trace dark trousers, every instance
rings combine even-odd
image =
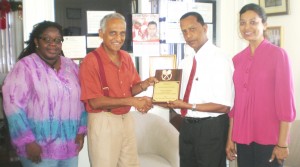
[[[280,165],[277,161],[277,159],[274,159],[273,162],[270,163],[269,161],[271,157],[273,149],[274,149],[274,145],[262,145],[254,142],[249,145],[241,144],[237,144],[237,158],[238,166],[241,167],[283,167],[283,165]]]
[[[179,143],[180,147],[180,167],[226,167],[226,154],[225,149],[227,138],[228,129],[229,121],[227,114],[222,115],[217,117],[199,120],[195,119],[184,118],[180,129]]]

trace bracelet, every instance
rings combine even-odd
[[[277,143],[276,147],[281,148],[289,148],[287,146],[285,147],[279,146]]]
[[[196,104],[192,104],[192,111],[196,111]]]

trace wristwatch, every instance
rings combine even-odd
[[[192,111],[196,111],[196,104],[192,104]]]

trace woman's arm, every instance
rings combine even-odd
[[[291,123],[289,122],[282,121],[280,122],[280,126],[279,139],[277,145],[275,146],[271,157],[270,162],[272,162],[275,158],[276,157],[278,161],[278,163],[283,164],[284,160],[288,157],[289,153],[288,144],[288,138],[290,131]]]

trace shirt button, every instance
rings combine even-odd
[[[125,96],[125,93],[123,93],[123,96]]]
[[[122,84],[122,81],[120,81],[120,84]]]

